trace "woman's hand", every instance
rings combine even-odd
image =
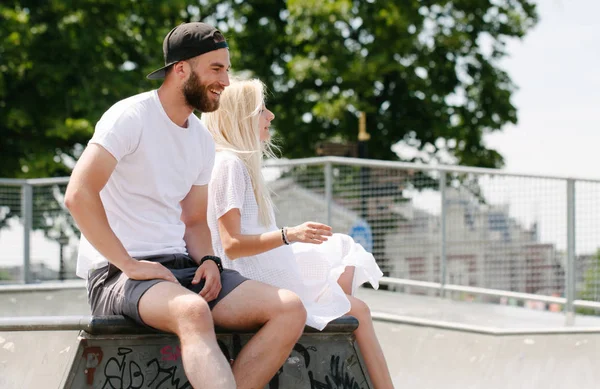
[[[316,244],[320,244],[328,240],[328,237],[332,235],[332,228],[324,224],[313,222],[306,222],[302,224],[294,227],[287,227],[287,238],[290,243],[295,242],[299,242]]]

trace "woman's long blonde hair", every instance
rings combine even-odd
[[[202,114],[202,120],[210,131],[216,144],[217,151],[229,151],[235,153],[244,163],[249,173],[258,207],[260,224],[268,226],[273,222],[272,217],[273,204],[269,190],[264,180],[261,170],[263,156],[274,157],[274,147],[270,140],[261,143],[260,138],[259,119],[265,99],[265,85],[259,80],[254,79],[250,80],[232,80],[230,85],[220,94],[220,106],[217,111]]]

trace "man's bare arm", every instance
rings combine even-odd
[[[186,226],[184,238],[189,256],[199,264],[202,258],[207,255],[215,255],[212,246],[211,235],[207,220],[208,190],[208,185],[202,186],[193,186],[191,190],[181,203],[182,209],[182,220]],[[209,261],[205,261],[197,270],[191,283],[196,284],[205,278],[205,284],[199,294],[208,301],[214,300],[218,295],[221,289],[221,284],[220,273],[216,263]]]
[[[182,209],[182,215],[181,219],[186,226],[184,238],[188,253],[192,259],[198,262],[206,255],[214,255],[211,238],[211,234],[207,221],[208,193],[208,184],[201,186],[193,186],[191,190],[181,203]]]
[[[152,264],[148,266],[142,265],[130,256],[110,226],[99,193],[108,181],[117,164],[116,159],[104,148],[96,144],[90,144],[85,150],[73,170],[65,195],[65,204],[71,213],[81,231],[88,241],[110,262],[120,269],[129,277],[133,279],[141,279],[162,278],[176,282],[174,277],[164,266],[159,268]]]

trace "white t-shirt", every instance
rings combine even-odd
[[[215,156],[215,145],[210,133],[194,114],[189,115],[187,128],[180,127],[171,121],[161,104],[156,90],[133,96],[116,103],[105,113],[96,125],[95,132],[89,143],[98,144],[112,154],[118,162],[115,169],[100,194],[110,226],[132,257],[174,253],[186,253],[184,238],[185,226],[181,219],[181,202],[194,185],[205,185],[209,183]],[[107,264],[107,260],[81,235],[76,274],[83,278],[87,278],[89,270],[99,268]]]

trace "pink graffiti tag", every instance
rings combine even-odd
[[[178,361],[181,357],[181,347],[178,345],[173,347],[173,346],[168,345],[163,347],[160,351],[160,352],[162,356],[161,360],[164,361],[174,361],[174,362]]]

